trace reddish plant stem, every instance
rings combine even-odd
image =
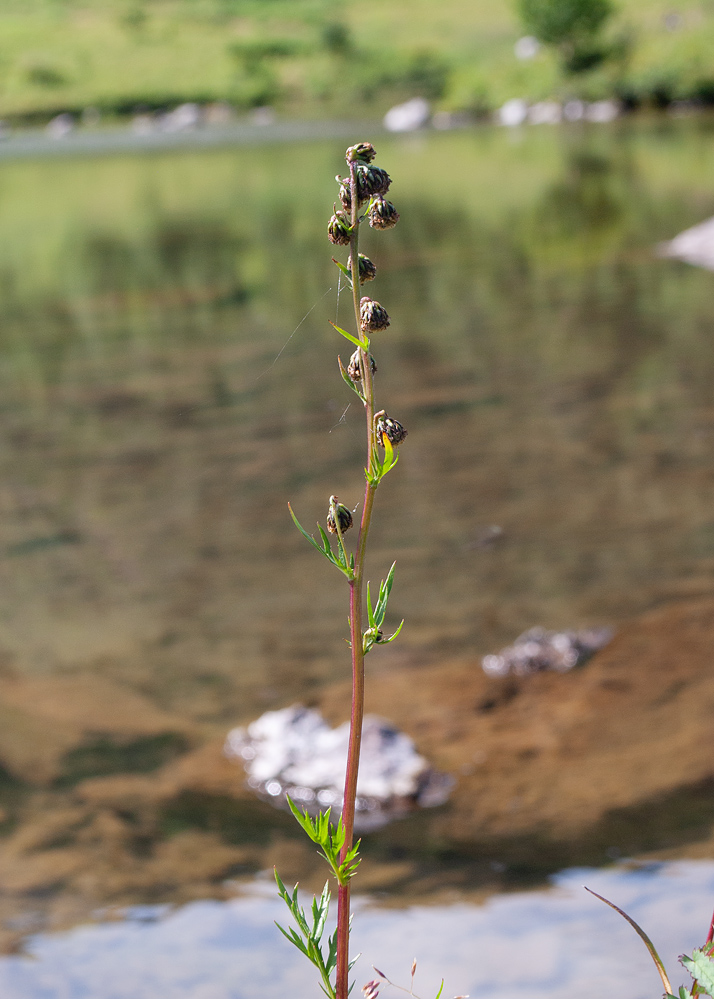
[[[354,820],[364,707],[363,611],[362,604],[365,555],[376,487],[367,481],[361,520],[353,578],[350,582],[350,632],[352,663],[352,695],[350,732],[342,814],[342,819],[345,829],[345,842],[341,852],[341,862],[353,845]],[[338,902],[336,989],[336,999],[348,999],[349,980],[350,883],[338,887]],[[360,331],[360,296],[358,244],[359,208],[355,166],[353,161],[350,166],[351,214],[352,235],[350,245],[353,301],[357,330]],[[360,364],[367,422],[367,468],[369,468],[374,447],[374,408],[371,364],[368,351],[360,347]]]

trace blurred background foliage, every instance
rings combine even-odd
[[[204,103],[227,101],[241,111],[269,104],[286,116],[311,117],[380,114],[397,101],[420,95],[434,102],[437,109],[479,115],[516,96],[527,100],[618,97],[629,104],[663,105],[675,100],[714,100],[714,70],[710,64],[714,41],[714,3],[710,0],[620,0],[605,28],[598,53],[609,58],[576,58],[577,75],[563,71],[563,48],[544,46],[531,60],[516,59],[514,44],[530,27],[521,20],[516,3],[491,4],[485,0],[408,0],[367,0],[350,6],[327,0],[5,0],[0,7],[0,115],[39,121],[59,112],[94,108],[108,116],[160,109],[188,101]]]

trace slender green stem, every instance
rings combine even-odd
[[[364,704],[363,598],[364,565],[376,485],[366,484],[355,564],[354,577],[350,582],[350,625],[352,660],[352,699],[350,733],[342,815],[346,835],[340,858],[342,862],[353,843],[354,820]],[[350,896],[350,883],[339,888],[338,901],[336,990],[337,999],[348,999]],[[357,329],[360,332],[359,234],[359,206],[355,166],[353,161],[350,166],[351,214],[352,235],[350,245],[353,302]],[[373,383],[369,351],[360,347],[360,364],[365,402],[367,429],[367,468],[369,468],[375,441]]]

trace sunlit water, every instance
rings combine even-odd
[[[398,984],[408,985],[412,958],[418,956],[415,992],[422,997],[434,996],[443,975],[446,996],[467,993],[474,999],[645,999],[662,993],[661,981],[641,941],[621,917],[582,889],[584,884],[615,901],[644,927],[658,949],[674,986],[690,980],[677,961],[678,955],[704,943],[714,903],[714,862],[684,862],[631,869],[570,870],[554,878],[551,889],[494,896],[481,905],[416,906],[405,910],[383,909],[366,900],[357,908],[352,945],[363,954],[355,969],[357,989],[374,975],[372,963]],[[159,908],[136,910],[128,921],[85,927],[58,936],[37,936],[30,941],[27,955],[0,958],[0,990],[5,999],[279,999],[316,996],[318,988],[313,968],[280,937],[273,921],[287,918],[268,881],[256,884],[253,891],[228,903],[198,902],[174,911]]]
[[[0,397],[0,551],[0,649],[20,672],[101,671],[200,721],[235,723],[307,695],[323,683],[345,675],[344,594],[289,521],[287,501],[309,527],[325,515],[331,492],[354,507],[361,499],[362,414],[337,372],[336,355],[349,353],[327,320],[350,320],[325,232],[344,161],[342,139],[272,147],[0,165]],[[714,551],[714,349],[711,274],[655,255],[655,245],[714,212],[710,171],[714,134],[707,120],[511,131],[492,129],[380,140],[379,160],[390,172],[402,222],[388,233],[366,232],[363,246],[380,268],[369,292],[388,307],[393,325],[374,339],[378,401],[410,430],[397,472],[386,480],[376,510],[370,573],[379,574],[397,558],[393,620],[407,619],[399,642],[379,655],[432,663],[444,655],[492,653],[531,625],[560,628],[616,623],[662,600],[710,591]]]
[[[343,162],[344,142],[323,140],[269,148],[0,165],[0,669],[8,675],[106,677],[182,718],[220,732],[346,676],[344,593],[289,522],[287,501],[311,529],[334,492],[354,507],[362,493],[362,416],[336,369],[336,353],[348,356],[327,320],[348,320],[325,232]],[[397,576],[390,608],[406,628],[381,661],[413,666],[493,652],[533,624],[558,629],[620,622],[662,601],[711,593],[714,567],[714,274],[656,257],[656,244],[714,214],[714,129],[705,120],[510,132],[488,128],[456,134],[384,138],[378,145],[402,219],[396,230],[364,238],[380,272],[370,292],[390,309],[392,327],[375,341],[378,400],[409,429],[400,462],[378,499],[369,572],[377,578],[396,556]],[[576,887],[583,879],[634,911],[672,959],[704,936],[714,893],[712,866],[684,864],[657,872],[564,874],[551,891],[499,896],[480,908],[463,905],[398,911],[371,906],[355,927],[355,944],[375,963],[404,982],[414,953],[420,958],[420,994],[429,999],[443,971],[450,994],[638,999],[661,991],[640,943],[616,915]],[[8,957],[0,965],[2,996],[44,999],[314,995],[317,984],[272,928],[278,903],[262,890],[228,904],[199,902],[152,922],[114,923],[33,939],[27,957]],[[80,779],[117,771],[104,763],[62,773],[51,807]],[[23,805],[2,784],[0,799],[10,830]],[[33,756],[19,780],[35,780]]]

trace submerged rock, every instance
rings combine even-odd
[[[267,712],[246,727],[234,728],[226,737],[225,752],[228,758],[242,762],[248,776],[248,785],[259,794],[278,804],[285,804],[287,796],[311,812],[330,806],[337,812],[341,810],[349,734],[349,722],[332,729],[318,711],[294,705],[285,709]],[[355,826],[362,831],[377,828],[419,806],[429,807],[441,804],[446,800],[453,785],[453,779],[432,769],[424,758],[418,754],[411,739],[384,719],[369,715],[364,718],[357,795]]]
[[[511,646],[507,646],[498,653],[484,656],[482,660],[482,667],[485,673],[492,676],[516,675],[521,676],[545,670],[565,672],[582,663],[596,651],[605,646],[613,637],[612,629],[605,627],[563,632],[548,631],[540,627],[534,627],[519,636]]]

